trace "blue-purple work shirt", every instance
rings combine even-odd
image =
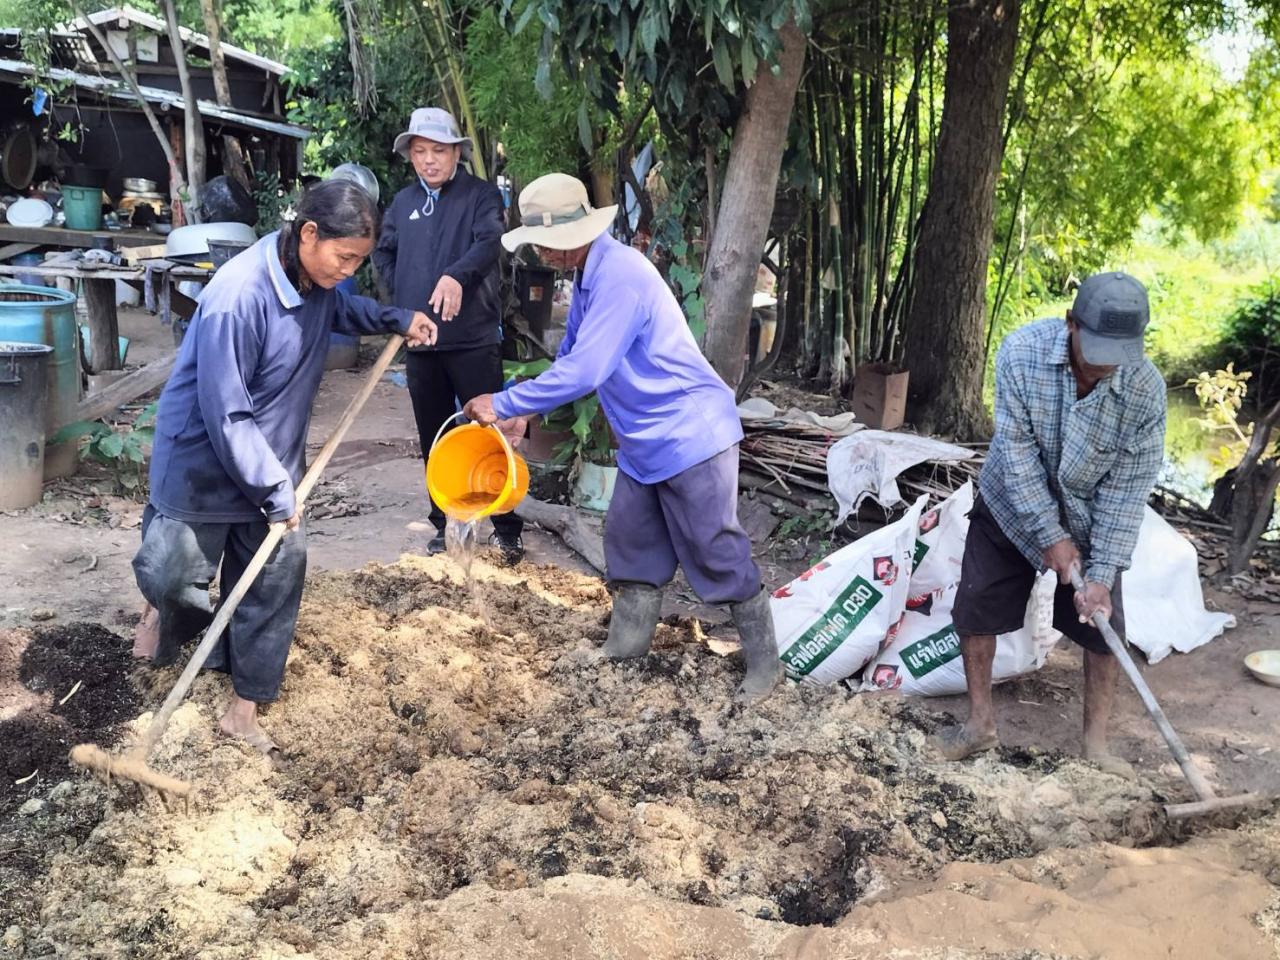
[[[553,366],[538,377],[516,385],[494,397],[494,411],[502,418],[546,412],[595,390],[619,444],[618,467],[641,484],[662,482],[738,443],[743,435],[733,394],[701,354],[676,299],[654,266],[639,252],[605,235],[594,241],[575,287],[564,339]]]
[[[369,334],[407,331],[414,311],[380,305],[371,299],[313,286],[304,297],[290,282],[277,252],[278,233],[272,233],[219,269],[203,292],[158,406],[150,474],[150,501],[161,514],[183,521],[229,523],[288,519],[296,510],[294,488],[305,472],[305,446],[312,404],[321,381],[330,333]]]

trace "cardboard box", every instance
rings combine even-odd
[[[858,420],[875,429],[896,429],[904,423],[909,373],[887,363],[876,363],[860,366],[855,372],[851,401],[851,408]]]

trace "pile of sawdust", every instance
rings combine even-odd
[[[1273,888],[1260,874],[1280,866],[1274,843],[1250,866],[1226,846],[1170,850],[1130,850],[1097,842],[1124,840],[1133,809],[1155,799],[1150,787],[1107,776],[1072,758],[1007,750],[961,766],[935,760],[924,742],[938,718],[899,699],[793,687],[750,712],[731,702],[741,664],[710,652],[695,623],[664,624],[649,658],[620,666],[599,660],[609,601],[599,581],[526,565],[511,572],[476,563],[492,626],[486,627],[448,560],[436,558],[316,578],[309,586],[281,701],[265,721],[292,756],[283,770],[212,733],[225,681],[203,676],[157,749],[156,767],[199,783],[201,796],[190,815],[164,816],[156,802],[115,796],[102,823],[79,848],[56,858],[38,926],[13,935],[31,957],[53,948],[75,957],[323,958],[685,956],[726,957],[994,956],[1261,957]],[[1175,935],[1133,940],[1125,926],[1148,910],[1179,924]],[[1242,952],[1177,952],[1225,933]],[[1198,938],[1190,932],[1196,899],[1213,918]],[[1112,953],[1097,945],[1114,933],[1139,947]],[[153,679],[157,694],[173,679],[169,670]]]

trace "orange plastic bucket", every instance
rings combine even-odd
[[[449,518],[466,522],[512,511],[528,492],[529,472],[525,460],[513,451],[505,436],[494,426],[467,424],[445,432],[448,420],[437,435],[427,458],[426,483],[432,499]]]

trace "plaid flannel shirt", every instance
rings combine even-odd
[[[1120,367],[1080,400],[1069,359],[1069,332],[1062,318],[1036,321],[1008,336],[996,359],[995,434],[978,482],[981,495],[1002,530],[1037,570],[1045,569],[1041,552],[1069,536],[1083,555],[1086,579],[1111,587],[1118,572],[1128,568],[1137,540],[1145,505],[1162,466],[1167,390],[1152,362]]]

